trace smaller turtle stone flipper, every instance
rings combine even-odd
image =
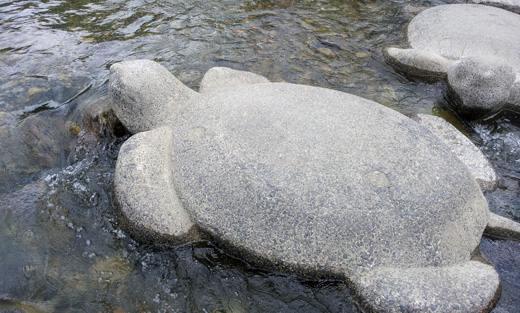
[[[380,267],[366,273],[354,282],[362,300],[366,304],[375,312],[490,312],[502,294],[499,276],[491,265],[474,260],[466,262],[440,267]]]
[[[127,140],[121,147],[115,170],[115,187],[116,195],[126,229],[130,230],[135,239],[145,242],[159,242],[163,240],[175,243],[185,242],[197,238],[197,233],[189,215],[183,208],[178,198],[171,180],[170,159],[172,139],[172,133],[170,127],[165,126],[149,131],[138,133]]]
[[[504,239],[514,239],[520,241],[520,224],[507,218],[498,215],[491,212],[489,221],[487,226],[485,230],[485,235],[493,238]]]
[[[383,54],[387,62],[399,70],[421,78],[438,79],[442,79],[446,78],[449,68],[453,65],[454,61],[448,59],[434,53],[413,49],[404,49],[393,47],[383,49]]]
[[[223,89],[245,85],[249,85],[263,83],[269,83],[270,81],[266,78],[260,75],[254,73],[236,70],[224,67],[214,67],[207,71],[202,80],[199,92],[202,93],[208,93]]]
[[[161,65],[151,60],[135,60],[116,63],[110,67],[109,95],[112,101],[112,107],[118,117],[131,133],[136,133],[156,128],[167,124],[173,120],[180,110],[182,105],[190,105],[192,99],[197,97],[199,94],[186,86]]]

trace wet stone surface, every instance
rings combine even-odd
[[[487,194],[491,210],[520,222],[520,170],[520,118],[509,110],[482,121],[460,122],[448,108],[452,104],[444,97],[442,81],[432,85],[408,81],[388,67],[381,54],[382,47],[405,43],[405,26],[423,9],[448,2],[443,0],[349,1],[140,1],[99,1],[90,3],[64,0],[7,1],[0,3],[0,137],[15,133],[26,124],[39,125],[21,133],[37,133],[38,140],[28,146],[17,140],[1,140],[1,160],[10,160],[11,166],[0,170],[1,191],[0,198],[0,257],[9,256],[9,260],[0,262],[0,278],[9,284],[0,285],[0,312],[130,312],[134,311],[175,312],[361,312],[344,283],[331,280],[307,280],[257,268],[229,256],[207,241],[172,247],[136,244],[119,226],[113,202],[113,170],[119,146],[126,139],[124,129],[97,122],[110,120],[110,114],[96,114],[105,99],[109,65],[126,59],[147,58],[159,61],[190,87],[198,89],[204,72],[217,65],[263,74],[271,80],[307,84],[349,92],[394,108],[408,116],[421,113],[440,115],[464,132],[489,158],[499,177],[498,189]],[[483,240],[483,250],[501,275],[503,294],[495,312],[519,312],[518,298],[519,246],[512,242]],[[31,161],[37,155],[50,156],[47,160],[58,164],[45,167]],[[43,148],[58,142],[60,157]]]

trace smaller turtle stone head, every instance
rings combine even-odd
[[[467,115],[482,115],[494,113],[501,109],[508,102],[512,88],[516,76],[511,66],[495,61],[496,62],[472,57],[465,57],[458,61],[454,62],[448,70],[447,75],[449,86],[458,99],[461,104],[458,109],[459,113]]]

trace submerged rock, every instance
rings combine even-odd
[[[36,247],[43,239],[38,237],[28,225],[35,225],[38,218],[36,202],[47,187],[42,180],[11,193],[0,195],[0,251],[3,251],[0,255],[0,304],[9,309],[15,304],[28,299],[33,295],[39,292],[49,297],[54,296],[54,290],[47,288],[41,278],[46,269],[47,257],[39,254]],[[4,312],[4,308],[0,306],[0,312]]]
[[[8,113],[4,113],[1,117],[0,126],[0,148],[3,152],[0,156],[0,193],[7,191],[12,188],[18,182],[26,182],[28,177],[32,177],[43,169],[63,165],[72,148],[73,138],[65,129],[65,123],[62,116],[53,116],[46,111],[35,116],[31,116],[21,120],[16,115]]]
[[[55,167],[62,167],[82,158],[88,153],[93,153],[100,142],[101,137],[108,133],[118,136],[124,132],[121,125],[108,105],[108,101],[105,99],[96,103],[88,103],[84,102],[75,107],[64,106],[53,110],[48,110],[25,116],[17,112],[10,113],[0,112],[0,148],[3,152],[0,156],[0,193],[8,191],[18,184],[23,185],[36,177],[43,170]]]
[[[485,311],[496,303],[500,285],[498,276],[492,266],[473,259],[473,254],[490,219],[487,203],[476,181],[466,167],[442,141],[421,125],[395,111],[356,96],[328,89],[283,83],[269,83],[248,73],[223,69],[211,70],[209,75],[220,72],[228,74],[220,80],[204,79],[206,92],[198,93],[186,87],[159,64],[145,59],[114,64],[111,68],[109,91],[116,114],[130,130],[137,133],[122,145],[118,158],[115,176],[116,198],[127,226],[138,239],[184,242],[200,236],[209,236],[232,252],[255,263],[312,276],[332,275],[351,282],[363,304],[377,311],[429,310],[433,312],[462,311]],[[240,84],[241,77],[253,84]]]
[[[387,61],[400,70],[415,76],[430,78],[443,78],[447,79],[451,92],[455,95],[456,111],[466,116],[477,117],[494,113],[508,105],[520,110],[520,99],[517,95],[520,84],[520,33],[520,15],[497,8],[488,6],[471,4],[455,4],[438,6],[424,11],[415,17],[408,26],[407,36],[411,49],[402,49],[393,47],[385,49],[384,54]]]

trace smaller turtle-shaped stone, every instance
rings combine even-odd
[[[453,109],[464,115],[472,117],[479,117],[497,112],[507,104],[516,109],[520,108],[520,21],[520,15],[501,9],[489,6],[472,4],[454,4],[452,5],[442,5],[425,10],[415,17],[408,26],[407,33],[410,49],[392,47],[384,49],[384,55],[387,61],[400,70],[416,76],[431,78],[446,78],[451,90],[456,97],[457,106]]]

